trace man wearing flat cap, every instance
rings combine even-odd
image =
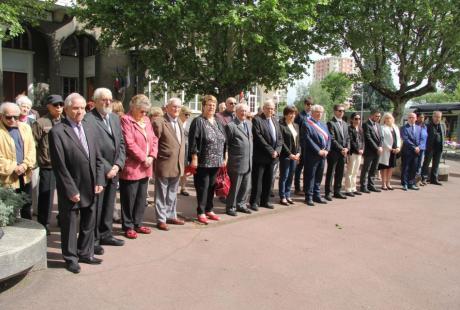
[[[37,158],[37,162],[40,169],[39,177],[38,214],[37,219],[46,229],[49,235],[49,230],[48,226],[53,204],[54,193],[56,186],[50,158],[48,134],[54,125],[61,122],[64,102],[60,95],[51,95],[47,97],[46,101],[48,112],[45,116],[39,118],[36,122],[32,124],[32,131],[36,144]]]

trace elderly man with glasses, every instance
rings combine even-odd
[[[31,194],[31,182],[32,170],[35,166],[36,160],[36,153],[34,140],[30,126],[25,123],[19,122],[20,110],[16,103],[6,102],[0,105],[0,186],[14,189],[18,192],[23,192],[30,196]],[[32,214],[31,203],[26,203],[21,210],[21,218],[32,219]]]

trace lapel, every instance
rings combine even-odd
[[[175,142],[179,144],[176,133],[172,124],[172,123],[166,113],[164,116],[165,127],[168,128],[168,129],[174,138]],[[181,135],[182,135],[182,129],[180,128],[181,126],[179,125],[179,121],[178,119],[177,125],[179,126],[179,130]]]
[[[344,134],[343,132],[344,130],[339,121],[334,117],[333,120],[334,125],[335,123],[334,127],[335,125],[337,132],[338,130],[338,133],[342,139],[343,141],[344,139]]]
[[[67,135],[71,138],[86,158],[88,158],[87,154],[81,142],[75,133],[70,123],[67,119],[63,119],[62,121],[64,125],[64,130]],[[87,136],[86,127],[84,127],[85,133]],[[89,144],[88,142],[88,146],[89,148]]]
[[[99,126],[101,128],[111,137],[113,136],[111,132],[109,132],[109,130],[105,124],[103,119],[101,115],[95,110],[97,109],[93,109],[91,112],[94,116],[97,121],[97,126]],[[113,131],[112,119],[109,113],[109,125],[112,129]]]

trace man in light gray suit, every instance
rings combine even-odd
[[[231,216],[237,216],[237,211],[250,214],[251,212],[246,206],[246,202],[250,187],[252,165],[253,147],[252,124],[246,120],[247,115],[249,111],[249,107],[245,104],[237,104],[235,108],[236,114],[236,118],[225,126],[227,138],[228,156],[227,168],[231,183],[230,193],[226,201],[226,213]]]

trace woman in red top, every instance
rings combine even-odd
[[[147,115],[150,109],[150,100],[144,95],[135,95],[130,102],[130,111],[121,118],[121,124],[126,150],[126,160],[124,168],[120,175],[120,199],[122,211],[122,227],[127,238],[133,239],[137,238],[137,233],[149,234],[151,229],[142,225],[146,204],[146,199],[148,187],[148,180],[152,175],[152,164],[157,155],[158,147],[158,140],[154,133],[149,119]]]

